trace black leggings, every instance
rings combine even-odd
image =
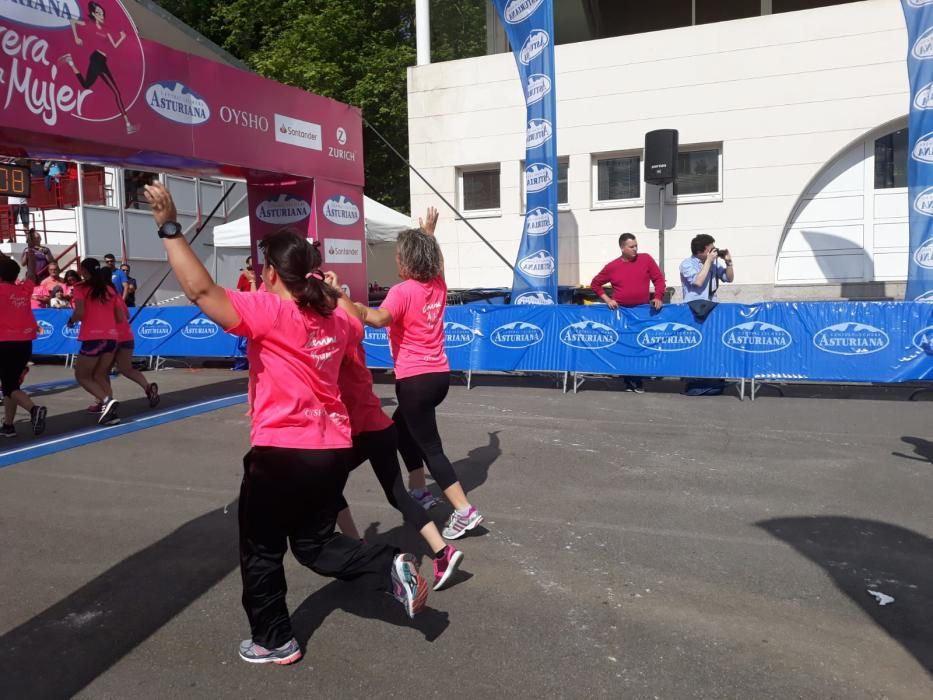
[[[13,219],[14,226],[18,217],[23,227],[28,229],[29,225],[29,217],[30,209],[28,204],[21,204],[19,205],[11,205],[10,209]]]
[[[24,370],[27,366],[32,353],[32,340],[28,341],[8,341],[0,342],[0,387],[5,398],[9,397],[13,392],[20,390]]]
[[[397,455],[398,444],[396,427],[392,425],[381,431],[364,432],[353,438],[353,458],[350,469],[355,469],[368,459],[389,503],[402,514],[405,521],[419,531],[431,521],[424,509],[411,496],[404,486],[401,476],[401,470]],[[342,505],[341,509],[348,507],[346,500],[341,497]]]
[[[423,467],[425,462],[430,473],[443,491],[456,483],[458,479],[450,462],[444,452],[436,421],[435,408],[443,402],[449,390],[449,372],[437,372],[418,375],[397,380],[395,385],[398,407],[393,415],[393,419],[398,429],[399,450],[409,472]]]
[[[125,116],[127,116],[123,101],[118,87],[108,67],[106,56],[98,51],[94,51],[89,60],[89,64],[85,77],[76,71],[76,75],[81,86],[85,89],[90,89],[99,77],[114,95],[120,112]]]
[[[391,565],[398,550],[387,545],[363,543],[334,531],[342,492],[347,479],[352,450],[309,450],[254,446],[244,457],[244,472],[239,501],[240,563],[243,586],[242,602],[249,619],[253,642],[270,649],[284,645],[294,636],[285,597],[287,588],[283,564],[284,555],[289,545],[297,561],[321,575],[344,580],[360,579],[377,591],[391,591]]]

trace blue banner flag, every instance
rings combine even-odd
[[[901,0],[908,32],[908,68],[911,101],[909,110],[908,141],[909,152],[907,174],[910,207],[909,216],[909,255],[906,299],[933,303],[933,0]]]
[[[557,300],[558,272],[558,168],[556,144],[557,136],[554,55],[553,0],[493,0],[513,50],[526,103],[525,220],[513,277],[512,304],[555,304]]]

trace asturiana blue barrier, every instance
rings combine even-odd
[[[702,321],[697,321],[686,304],[667,305],[655,314],[648,306],[612,311],[603,305],[585,306],[451,306],[446,309],[445,324],[448,357],[454,370],[574,372],[615,375],[893,383],[933,379],[933,304],[906,302],[828,302],[784,303],[775,302],[752,305],[720,304]],[[144,308],[134,323],[137,355],[200,357],[237,357],[237,338],[228,335],[193,307]],[[65,327],[69,311],[36,310],[41,333],[33,348],[36,354],[77,354],[77,330]],[[367,328],[364,341],[370,368],[392,367],[386,330]]]

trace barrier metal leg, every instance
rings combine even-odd
[[[467,386],[468,392],[472,388],[471,384],[472,380],[472,370],[470,369],[468,370],[467,371]]]
[[[745,388],[746,378],[742,377],[739,384],[739,397],[740,401],[744,401],[745,393]]]
[[[567,389],[569,372],[564,371],[566,372],[563,372],[563,382],[562,391],[565,395],[567,393]]]

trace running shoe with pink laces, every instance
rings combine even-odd
[[[440,590],[457,570],[464,557],[463,553],[450,545],[446,545],[443,552],[442,557],[433,559],[434,583],[433,590]]]
[[[442,532],[442,536],[446,539],[456,539],[461,537],[467,532],[473,529],[483,521],[483,516],[474,506],[470,506],[468,510],[464,513],[456,510],[452,513],[445,526]]]
[[[404,607],[407,614],[411,619],[424,608],[428,595],[428,584],[418,571],[415,557],[411,554],[399,554],[394,558],[391,573],[393,589],[392,594]]]

